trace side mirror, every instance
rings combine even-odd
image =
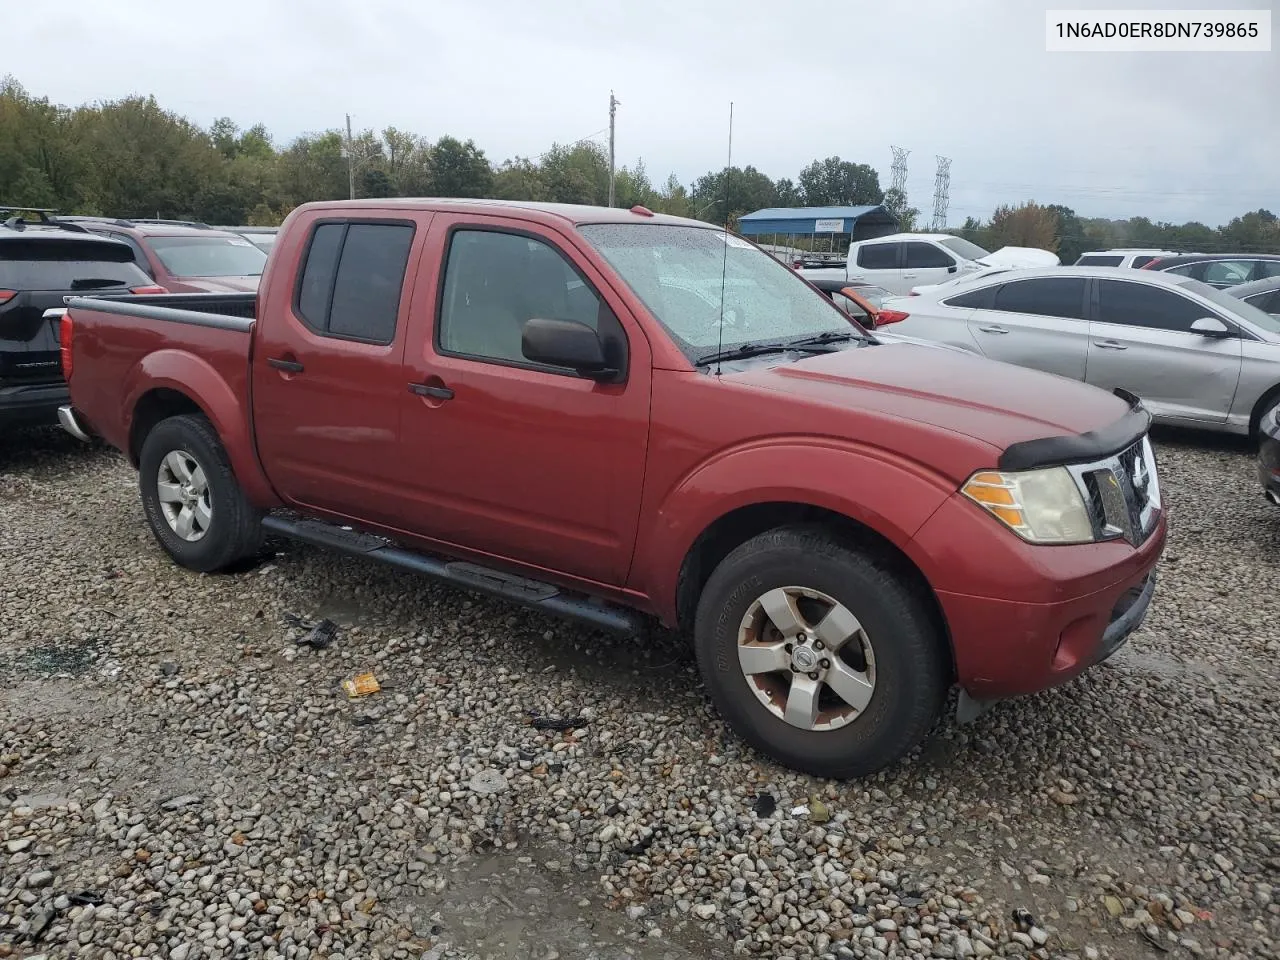
[[[1193,322],[1190,329],[1194,332],[1210,338],[1225,338],[1231,336],[1231,331],[1222,321],[1215,317],[1203,317]]]
[[[608,365],[603,344],[596,331],[578,321],[534,318],[526,322],[522,329],[522,355],[532,362],[571,369],[582,375],[598,380],[609,379],[618,372]]]
[[[957,272],[958,268],[954,263],[946,269],[949,274],[953,274]]]

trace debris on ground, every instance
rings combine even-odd
[[[283,621],[290,627],[303,631],[302,635],[295,641],[298,646],[308,646],[315,650],[322,650],[331,645],[338,632],[338,625],[327,618],[314,622],[307,621],[294,614],[286,612],[282,617]]]
[[[567,718],[542,716],[530,711],[532,717],[531,725],[535,729],[549,731],[565,732],[585,727],[588,721],[582,716],[576,716]]]
[[[757,816],[761,818],[768,818],[772,816],[776,809],[777,804],[775,799],[769,792],[761,792],[757,794],[754,805],[754,810]]]
[[[354,699],[376,693],[381,690],[381,685],[373,673],[363,673],[342,682],[342,687],[349,698]]]

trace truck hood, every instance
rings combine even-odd
[[[259,286],[260,276],[232,276],[225,277],[178,278],[179,282],[193,292],[225,293],[246,292],[256,292]]]
[[[1056,254],[1042,249],[1006,246],[986,256],[978,258],[976,262],[991,266],[1014,267],[1026,267],[1030,268],[1060,265],[1060,259]]]
[[[991,360],[963,351],[942,350],[905,341],[810,356],[795,362],[753,368],[724,377],[746,385],[781,392],[822,404],[878,412],[896,419],[927,424],[946,431],[979,440],[1001,452],[1014,443],[1049,437],[1081,434],[1113,424],[1129,412],[1128,404],[1115,395],[1073,380]]]

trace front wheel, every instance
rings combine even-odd
[[[202,415],[180,415],[163,420],[152,429],[143,442],[139,459],[141,501],[150,527],[161,547],[181,566],[204,573],[222,570],[255,553],[262,543],[261,513],[249,503],[236,480],[225,451],[211,423]]]
[[[949,670],[945,642],[919,589],[873,555],[841,545],[814,528],[780,528],[758,536],[736,548],[714,571],[700,597],[694,628],[699,667],[715,704],[733,729],[750,744],[787,766],[819,777],[844,778],[868,775],[900,759],[921,741],[937,716],[948,686]]]

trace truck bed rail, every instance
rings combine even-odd
[[[64,299],[68,307],[106,313],[245,332],[252,330],[256,317],[256,293],[238,294],[199,294],[72,296]]]

